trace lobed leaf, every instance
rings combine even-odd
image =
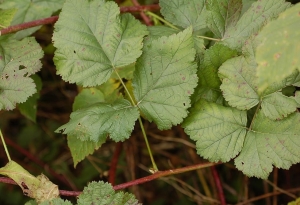
[[[165,19],[169,21],[175,25],[185,28],[192,26],[195,31],[199,30],[206,27],[205,18],[205,0],[160,0],[159,3],[161,8],[161,12]]]
[[[0,106],[0,110],[4,109],[9,110],[16,108],[16,103],[22,103],[26,101],[29,96],[33,95],[36,91],[36,86],[33,81],[29,76],[40,70],[42,65],[39,59],[43,57],[43,53],[41,48],[34,38],[25,38],[20,41],[15,40],[10,36],[2,36],[0,39]]]
[[[300,18],[299,14],[300,4],[297,4],[279,15],[278,19],[271,22],[264,27],[258,36],[262,42],[257,48],[256,53],[256,60],[258,64],[257,72],[258,80],[259,91],[260,93],[267,89],[272,83],[283,80],[291,74],[293,73],[296,68],[300,69],[299,53],[300,51],[300,43],[298,40],[300,33],[299,29],[294,29],[300,27]]]
[[[253,35],[258,33],[261,28],[268,22],[278,17],[278,15],[289,7],[290,7],[290,3],[287,3],[283,0],[262,0],[254,3],[251,6],[242,16],[234,27],[230,27],[226,33],[223,39],[223,43],[234,49],[240,50],[244,44],[247,39]]]
[[[133,63],[141,55],[142,41],[144,36],[148,33],[145,26],[129,14],[120,15],[119,7],[113,2],[106,2],[103,0],[96,1],[96,0],[87,1],[83,0],[67,0],[63,7],[60,17],[55,26],[55,30],[53,36],[54,45],[57,49],[55,52],[54,62],[57,67],[57,73],[61,75],[64,80],[72,83],[76,83],[85,86],[93,86],[100,85],[107,81],[116,68],[122,67]]]
[[[227,107],[203,100],[200,100],[192,107],[191,112],[185,120],[182,125],[185,131],[192,139],[196,141],[196,145],[197,153],[205,158],[215,162],[220,161],[227,162],[234,157],[241,151],[246,133],[247,116],[245,111],[240,111],[234,108]]]
[[[192,29],[188,28],[182,32],[166,37],[162,37],[156,40],[151,41],[143,50],[143,54],[137,61],[132,84],[134,89],[134,95],[138,106],[148,120],[153,121],[157,124],[159,129],[167,129],[174,125],[181,123],[183,118],[187,116],[187,110],[190,106],[190,101],[189,97],[192,93],[197,84],[196,65],[194,61],[195,55],[194,43],[192,36]]]
[[[48,17],[50,17],[52,14],[60,9],[65,0],[4,0],[4,1],[1,5],[0,3],[0,8],[7,9],[16,9],[17,11],[12,21],[11,25],[15,25],[23,23]],[[31,28],[20,31],[15,34],[16,39],[21,39],[25,37],[30,35],[39,29],[41,26]]]
[[[299,137],[300,130],[299,126],[294,126],[300,122],[300,117],[299,113],[292,114],[282,120],[274,121],[267,118],[260,111],[254,120],[252,129],[247,134],[243,148],[239,156],[235,160],[236,167],[248,176],[254,176],[266,179],[273,168],[273,165],[279,168],[287,169],[293,164],[300,162]]]
[[[84,188],[83,193],[79,195],[77,202],[78,205],[94,204],[101,205],[115,204],[124,205],[140,205],[140,204],[137,199],[135,199],[134,195],[125,192],[118,192],[116,193],[113,188],[109,183],[105,183],[100,181],[101,182],[93,182],[89,183],[87,187]]]
[[[224,37],[226,32],[229,28],[233,28],[236,24],[240,16],[243,7],[242,0],[208,0],[206,3],[206,9],[208,10],[206,20],[208,28],[214,33],[217,38],[222,38]]]
[[[100,142],[105,141],[107,135],[110,135],[111,139],[115,141],[123,141],[126,139],[128,139],[134,127],[135,122],[139,116],[138,108],[131,106],[129,101],[122,99],[118,100],[111,104],[105,103],[97,103],[85,108],[76,111],[71,113],[70,120],[68,123],[58,128],[56,131],[63,130],[63,134],[68,134],[68,136],[74,137],[80,139],[84,141],[89,141]]]

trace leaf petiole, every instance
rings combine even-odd
[[[157,15],[156,14],[149,11],[144,12],[149,16],[150,16],[157,19],[162,22],[166,25],[174,29],[179,30],[181,30],[175,26],[161,17]]]
[[[218,39],[204,36],[198,36],[196,37],[209,40],[216,41],[222,41],[222,39]]]
[[[158,169],[153,157],[152,153],[147,137],[144,127],[142,122],[141,117],[138,118],[140,126],[142,130],[143,135],[148,151],[152,164],[153,168],[155,172],[159,170]],[[126,92],[129,97],[132,104],[132,105],[136,106],[135,102],[132,97],[125,84],[120,76],[116,70],[115,68],[114,70],[117,76],[120,81]]]
[[[11,161],[11,158],[9,153],[5,142],[4,139],[1,129],[0,131],[0,135],[2,142],[3,145],[7,156],[9,161]]]

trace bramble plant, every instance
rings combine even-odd
[[[82,91],[76,96],[69,122],[55,130],[67,135],[68,143],[75,166],[105,143],[108,137],[115,142],[124,141],[130,137],[136,123],[140,124],[152,163],[151,171],[159,174],[159,169],[155,163],[143,124],[143,119],[155,123],[160,130],[167,130],[176,125],[181,125],[186,133],[196,144],[197,154],[211,162],[228,162],[233,159],[236,168],[249,177],[268,178],[274,166],[288,170],[292,164],[300,163],[300,115],[297,110],[300,106],[300,97],[298,89],[300,82],[299,41],[300,29],[300,4],[292,5],[282,0],[265,0],[253,1],[231,0],[159,0],[160,11],[163,18],[149,11],[144,13],[158,22],[156,26],[145,26],[130,13],[120,14],[120,7],[114,1],[96,0],[58,0],[40,1],[33,3],[21,0],[4,0],[0,5],[1,10],[0,19],[1,33],[6,34],[9,26],[48,17],[60,9],[59,17],[55,25],[52,39],[55,51],[53,60],[58,73],[64,81],[76,84]],[[0,110],[12,110],[18,106],[22,114],[35,122],[36,105],[41,84],[40,79],[36,74],[42,67],[40,60],[43,56],[42,49],[33,37],[28,37],[39,28],[35,27],[0,37]],[[16,181],[26,194],[36,199],[37,204],[72,204],[59,198],[58,188],[42,176],[35,178],[11,159],[6,166],[0,169],[0,173],[9,177]],[[115,193],[111,185],[103,182],[91,182],[77,200],[77,204],[139,204],[133,195],[121,192]],[[43,187],[51,188],[54,194],[45,199]],[[19,169],[18,173],[12,175],[10,171]],[[26,173],[26,179],[17,176]],[[30,11],[24,11],[21,7],[28,7]],[[38,12],[41,6],[45,12]]]

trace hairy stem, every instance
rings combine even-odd
[[[166,25],[174,29],[179,30],[179,28],[178,28],[172,24],[161,17],[149,11],[145,12],[146,14],[152,17],[157,19],[162,22]]]
[[[139,123],[142,130],[143,135],[148,151],[152,164],[154,171],[154,172],[158,171],[158,169],[154,159],[152,153],[147,137],[142,121],[140,116],[139,118]],[[118,77],[118,79],[119,79],[127,94],[128,95],[133,106],[137,106],[126,86],[122,79],[116,70],[115,71],[115,72]]]
[[[0,135],[4,149],[5,149],[5,152],[7,156],[9,161],[11,161],[11,158],[9,153],[5,142],[4,139],[1,129],[0,131]]]

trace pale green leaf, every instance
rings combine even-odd
[[[102,0],[97,1],[95,0],[88,1],[84,0],[67,0],[60,14],[60,18],[55,25],[55,30],[53,36],[54,45],[57,49],[55,53],[54,61],[57,68],[57,73],[61,75],[64,80],[86,86],[93,86],[100,85],[107,81],[116,68],[122,67],[133,63],[141,55],[142,43],[143,37],[148,33],[145,26],[129,14],[120,15],[119,7],[113,2],[106,2]]]
[[[298,105],[296,106],[300,107],[300,91],[296,91],[295,94],[295,101],[296,101]]]
[[[218,38],[223,38],[226,32],[229,28],[233,28],[236,24],[240,16],[243,5],[242,4],[242,0],[208,0],[206,3],[206,9],[208,10],[207,15],[206,22],[207,20],[207,25],[215,35]]]
[[[263,97],[263,100],[261,105],[264,115],[273,120],[276,120],[281,119],[287,116],[287,115],[296,111],[297,105],[296,101],[292,97],[288,97],[278,92],[276,92],[269,95]]]
[[[193,96],[193,101],[197,101],[201,98],[211,102],[217,102],[221,103],[223,98],[220,88],[221,82],[218,76],[218,70],[221,65],[227,60],[237,55],[236,51],[233,50],[221,44],[215,44],[215,45],[206,50],[204,54],[203,60],[200,60],[200,68],[197,73],[199,81],[198,85]]]
[[[284,79],[288,76],[293,73],[296,68],[300,69],[300,62],[299,58],[300,46],[299,38],[300,34],[300,30],[295,28],[300,28],[300,17],[299,12],[300,8],[300,4],[297,4],[279,15],[278,19],[269,23],[263,28],[258,37],[263,42],[257,47],[256,54],[256,60],[258,64],[257,73],[258,78],[259,92],[262,92],[273,83]]]
[[[115,141],[123,141],[126,139],[128,139],[134,127],[135,122],[139,116],[138,108],[131,106],[130,101],[124,100],[118,100],[111,104],[105,103],[97,103],[90,106],[86,108],[77,110],[77,111],[71,113],[70,121],[66,124],[57,129],[56,131],[63,130],[63,133],[69,136],[75,137],[84,141],[88,140],[96,142],[101,142],[106,139],[107,135],[110,135],[110,138]]]
[[[0,9],[0,27],[1,29],[10,26],[11,23],[15,14],[17,11],[17,9],[13,8],[9,9],[4,10]],[[1,8],[1,4],[0,6]]]
[[[100,102],[105,102],[105,97],[104,95],[99,89],[95,88],[84,88],[75,98],[73,105],[73,111],[91,106],[93,104]]]
[[[135,199],[134,195],[125,192],[115,192],[113,188],[109,183],[105,183],[101,181],[99,182],[93,182],[89,183],[87,187],[84,188],[83,193],[79,195],[77,202],[78,205],[94,204],[101,205],[140,205],[140,204],[137,199]]]
[[[156,40],[151,41],[143,50],[143,55],[137,60],[133,81],[134,95],[138,106],[142,112],[149,121],[153,121],[157,124],[159,129],[168,129],[173,125],[181,123],[183,118],[187,116],[187,110],[190,106],[190,101],[189,97],[193,92],[197,84],[196,67],[196,63],[194,62],[195,54],[194,44],[192,34],[192,29],[188,28],[182,32],[166,37],[162,37]]]
[[[67,138],[68,142],[68,146],[70,149],[71,154],[73,159],[74,164],[74,168],[75,168],[77,164],[81,161],[87,156],[94,153],[95,151],[96,150],[101,147],[101,146],[106,140],[106,138],[100,138],[98,142],[93,141],[89,140],[82,141],[82,140],[77,138],[77,137],[72,136],[68,136]]]
[[[205,158],[215,162],[220,161],[227,162],[234,157],[241,151],[246,133],[247,116],[245,111],[240,111],[234,108],[226,107],[213,103],[202,100],[200,100],[192,107],[191,112],[182,125],[185,131],[192,139],[196,141],[196,145],[197,153]]]
[[[272,170],[273,169],[273,165],[279,168],[287,169],[293,164],[300,162],[300,144],[299,140],[300,136],[300,127],[296,126],[300,120],[300,113],[295,113],[290,115],[282,120],[274,121],[267,118],[260,112],[259,112],[253,123],[253,127],[247,134],[243,148],[239,156],[235,160],[236,167],[248,176],[254,176],[266,179]]]
[[[47,201],[43,202],[40,204],[38,205],[72,205],[72,203],[70,201],[61,199],[62,198],[56,198],[50,201]],[[26,203],[25,205],[27,205]],[[32,205],[34,205],[33,203]]]
[[[35,198],[39,205],[42,202],[51,200],[59,197],[59,191],[58,186],[52,183],[45,175],[41,174],[42,175],[37,176],[37,179],[40,181],[39,186],[35,192],[33,198]]]
[[[255,75],[256,67],[248,64],[247,60],[242,56],[237,57],[227,61],[220,67],[219,71],[219,75],[222,80],[221,90],[223,91],[223,96],[228,102],[230,106],[235,107],[241,110],[247,110],[253,107],[259,103],[259,97],[257,93],[256,86],[256,80],[257,80]]]
[[[29,96],[33,95],[36,91],[36,87],[33,81],[29,76],[40,70],[42,65],[39,59],[43,57],[43,53],[41,48],[34,38],[25,38],[20,41],[15,40],[10,36],[1,36],[0,39],[0,106],[0,110],[4,109],[9,110],[14,109],[17,103],[22,103],[26,101]]]
[[[234,27],[229,28],[225,35],[223,39],[223,43],[227,45],[231,48],[240,50],[244,44],[247,39],[253,35],[258,33],[261,28],[268,22],[278,17],[278,15],[289,7],[291,3],[287,3],[283,0],[262,0],[254,3],[251,6],[242,16]]]
[[[13,9],[13,8],[17,9],[17,11],[13,19],[11,24],[14,25],[20,24],[22,23],[49,17],[55,12],[59,10],[62,6],[65,0],[4,0],[4,1],[1,5],[0,3],[0,8],[7,9]],[[38,26],[36,27],[35,27],[20,31],[15,34],[16,39],[21,39],[25,37],[30,35],[39,29],[42,26]]]
[[[161,12],[165,19],[175,25],[185,28],[192,26],[195,31],[199,30],[206,27],[205,16],[205,0],[160,0],[159,3],[161,8]]]
[[[18,105],[18,108],[22,115],[23,115],[29,119],[34,122],[36,122],[37,105],[37,101],[39,98],[40,97],[39,92],[41,90],[42,86],[42,82],[41,78],[37,75],[33,75],[31,78],[33,79],[36,86],[37,93],[34,94],[27,99],[26,102],[22,103]]]

